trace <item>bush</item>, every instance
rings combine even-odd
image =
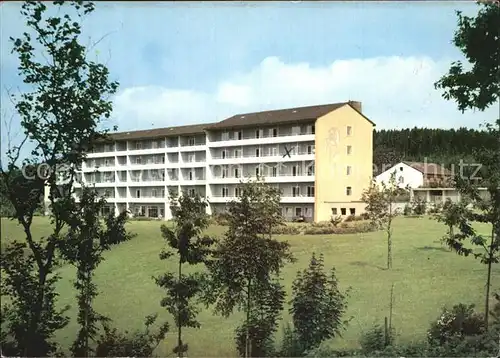
[[[105,324],[104,327],[104,334],[96,341],[97,345],[95,355],[97,357],[149,357],[153,356],[154,351],[158,345],[165,337],[168,330],[168,324],[164,323],[155,334],[149,331],[156,319],[157,315],[146,316],[144,331],[137,331],[130,335],[127,330],[123,333],[118,332],[116,328],[112,328]]]
[[[338,216],[332,216],[332,218],[331,218],[329,223],[335,227],[337,227],[343,220],[341,216],[340,215]]]
[[[424,215],[426,212],[426,202],[425,202],[419,198],[417,198],[412,204],[412,210],[415,215]]]
[[[228,225],[228,221],[227,216],[229,214],[223,213],[214,213],[211,218],[213,223],[220,226],[226,226]]]
[[[392,329],[387,332],[387,336],[384,328],[379,325],[375,325],[368,331],[363,333],[361,337],[359,342],[362,349],[362,352],[370,354],[377,351],[381,351],[385,350],[389,346],[391,346],[394,342],[394,330]]]
[[[346,217],[344,221],[346,222],[361,221],[365,220],[363,216],[359,215],[358,216],[354,215],[350,215]]]
[[[271,328],[269,327],[268,322],[251,322],[249,332],[250,339],[249,356],[252,357],[267,357],[274,356],[274,343],[271,336],[272,336]],[[245,356],[246,329],[246,325],[245,323],[236,329],[236,347],[239,355],[243,357]]]
[[[301,357],[305,355],[304,349],[304,345],[301,343],[297,333],[294,330],[291,324],[287,323],[283,330],[283,336],[281,345],[280,349],[276,353],[276,357]]]
[[[279,225],[281,226],[273,227],[272,232],[273,235],[299,235],[303,229],[303,227],[296,225]]]
[[[148,217],[140,216],[136,216],[129,219],[131,221],[154,221],[158,220],[158,218]]]
[[[444,308],[440,317],[436,321],[432,323],[427,335],[429,343],[442,345],[456,339],[461,339],[465,336],[479,335],[485,332],[486,328],[483,315],[474,312],[474,305],[469,305],[459,304],[454,306],[451,310]]]
[[[412,214],[412,208],[409,203],[407,203],[404,208],[403,210],[403,214],[404,216],[408,216]]]
[[[363,223],[359,223],[354,225],[350,225],[347,223],[343,223],[338,227],[334,227],[333,225],[327,226],[312,225],[304,230],[304,235],[315,235],[338,234],[351,234],[371,232],[376,230],[375,226],[371,223]]]

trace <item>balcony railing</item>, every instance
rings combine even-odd
[[[237,156],[233,154],[226,154],[225,156],[219,155],[213,155],[212,158],[215,159],[231,159],[246,158],[267,157],[281,157],[284,155],[280,153],[259,153],[259,155],[258,156],[254,154],[245,154]],[[304,150],[306,151],[290,152],[290,156],[297,155],[312,155],[316,152],[314,150],[310,151]]]
[[[210,140],[213,142],[226,141],[238,140],[255,139],[275,138],[278,137],[296,136],[305,135],[311,135],[316,133],[312,131],[301,131],[298,133],[292,133],[294,132],[286,133],[279,133],[276,135],[268,135],[270,134],[257,136],[255,135],[249,135],[235,136],[223,137]]]
[[[280,173],[276,175],[270,174],[261,174],[264,178],[277,177],[275,178],[284,177],[297,177],[310,176],[314,176],[314,173],[298,173],[294,175],[293,173]],[[249,177],[255,177],[255,175],[253,174],[248,174],[246,175],[241,175],[237,176],[233,175],[222,175],[212,176],[212,178],[217,179],[241,179]]]
[[[196,141],[193,143],[181,143],[180,147],[181,146],[182,147],[197,146],[201,146],[206,145],[206,142],[196,142]]]

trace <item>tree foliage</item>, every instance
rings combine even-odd
[[[456,101],[459,110],[476,109],[483,111],[498,101],[500,90],[500,39],[498,28],[500,21],[500,6],[494,2],[482,3],[478,14],[473,17],[466,16],[457,10],[458,26],[453,39],[453,43],[462,53],[466,57],[468,64],[457,61],[453,62],[447,74],[441,77],[435,84],[436,88],[443,90],[443,98]],[[470,64],[470,69],[464,69]]]
[[[473,109],[483,111],[491,106],[497,106],[500,94],[500,35],[497,27],[500,22],[500,5],[495,2],[481,3],[477,16],[471,17],[465,16],[458,12],[458,25],[453,42],[466,58],[471,66],[471,70],[464,70],[464,65],[459,61],[452,63],[449,72],[436,82],[436,88],[442,90],[444,99],[455,101],[459,110]],[[469,215],[462,215],[459,226],[460,232],[449,237],[448,245],[462,255],[468,256],[472,254],[488,267],[486,281],[485,314],[486,328],[488,324],[492,264],[499,264],[500,256],[500,119],[496,118],[494,123],[487,124],[488,135],[493,138],[492,146],[483,146],[474,151],[474,158],[483,165],[481,186],[487,187],[489,198],[480,196],[474,184],[466,178],[457,177],[456,186],[465,195],[469,196],[479,212],[473,212]],[[489,239],[485,236],[477,233],[473,227],[474,222],[490,223],[491,227],[491,233]],[[480,249],[479,253],[464,244],[465,239],[470,239],[471,243]]]
[[[135,236],[124,230],[128,215],[124,212],[115,217],[113,212],[107,217],[103,227],[100,217],[95,213],[99,213],[106,204],[106,200],[99,197],[94,189],[84,187],[78,204],[73,205],[75,209],[68,221],[68,231],[60,248],[62,255],[67,261],[75,266],[77,270],[74,286],[77,291],[78,312],[77,321],[80,327],[77,337],[71,348],[72,355],[80,357],[88,357],[93,350],[91,344],[96,342],[99,329],[98,323],[110,321],[107,317],[96,312],[93,307],[94,298],[98,295],[97,287],[93,281],[94,272],[103,259],[102,255],[105,250],[109,250],[111,246],[128,240]]]
[[[293,318],[294,327],[302,347],[306,351],[318,347],[323,341],[340,335],[346,324],[346,321],[342,319],[347,307],[347,298],[348,292],[341,293],[335,271],[333,267],[328,275],[324,269],[324,262],[322,254],[318,258],[313,252],[308,268],[298,273],[292,288],[292,297],[290,312]]]
[[[86,56],[88,51],[79,41],[81,30],[80,21],[95,9],[93,2],[53,2],[61,11],[49,16],[46,2],[25,1],[20,9],[27,29],[19,38],[11,38],[13,49],[19,60],[18,70],[27,90],[12,98],[24,133],[24,138],[19,145],[7,148],[7,165],[0,165],[3,187],[3,196],[9,200],[13,207],[13,218],[18,221],[24,231],[28,254],[24,259],[19,244],[7,249],[1,265],[10,272],[5,288],[14,299],[9,311],[10,336],[15,337],[17,344],[16,355],[31,356],[49,356],[56,353],[56,346],[49,342],[55,331],[63,327],[67,322],[61,311],[55,309],[55,284],[57,277],[53,269],[60,259],[59,250],[65,242],[63,233],[74,207],[72,188],[76,170],[95,141],[103,132],[98,129],[103,119],[110,116],[112,106],[109,96],[116,92],[118,84],[110,80],[107,67],[91,60]],[[48,186],[51,211],[52,233],[38,241],[32,231],[33,216],[44,196],[44,188]],[[49,169],[43,178],[38,175],[27,178],[22,174],[27,165],[37,166],[43,163]],[[20,162],[20,152],[27,142],[34,145],[29,157]]]
[[[262,340],[262,337],[252,337],[255,320],[261,310],[267,310],[267,317],[277,317],[270,314],[268,310],[281,312],[282,304],[276,305],[275,298],[262,303],[258,300],[279,296],[280,289],[271,283],[275,281],[285,263],[293,260],[288,242],[274,240],[271,235],[273,229],[282,222],[280,207],[280,191],[259,180],[241,183],[241,195],[239,199],[228,204],[228,229],[224,237],[218,244],[214,254],[214,259],[208,262],[207,266],[211,276],[205,297],[205,301],[214,305],[215,312],[227,317],[236,309],[245,311],[245,357],[254,356],[258,352],[251,352],[252,340]],[[273,294],[267,291],[272,290]]]
[[[209,227],[209,221],[206,211],[207,203],[198,196],[191,196],[184,194],[177,198],[171,197],[171,208],[174,224],[173,229],[162,224],[161,231],[163,236],[171,250],[163,250],[160,254],[160,259],[164,260],[177,255],[177,273],[168,272],[154,279],[157,285],[166,290],[168,295],[161,300],[161,306],[166,308],[173,315],[177,330],[177,345],[173,351],[182,357],[188,350],[188,345],[182,342],[182,327],[200,328],[200,323],[195,319],[199,311],[192,301],[200,295],[204,287],[205,275],[200,273],[187,274],[183,272],[183,264],[196,265],[205,262],[209,257],[214,239],[202,233]]]

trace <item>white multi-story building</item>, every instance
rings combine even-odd
[[[362,189],[369,184],[372,166],[372,139],[373,123],[361,114],[361,105],[358,101],[334,104],[236,115],[220,122],[214,123],[115,133],[111,134],[108,141],[99,143],[87,157],[78,175],[80,180],[87,186],[94,185],[100,193],[107,196],[108,210],[118,213],[126,210],[135,216],[142,216],[170,218],[169,194],[196,193],[207,199],[209,213],[224,210],[225,204],[239,196],[238,184],[243,180],[259,176],[282,191],[282,214],[289,219],[302,215],[307,220],[325,220],[334,212],[353,213],[356,209]],[[320,179],[317,174],[320,164],[325,170],[334,163],[344,163],[346,156],[350,161],[347,176],[350,168],[356,168],[359,179],[345,185],[345,178],[339,178],[339,186],[350,185],[337,192],[345,194],[334,196],[328,190],[333,179],[331,171],[323,170]],[[353,150],[353,139],[354,135],[360,139],[360,145]],[[76,184],[75,192],[77,197],[82,186]],[[336,148],[338,156],[332,155],[332,148]],[[324,193],[318,196],[319,185]],[[355,194],[356,198],[343,198]],[[340,148],[344,141],[346,149]]]

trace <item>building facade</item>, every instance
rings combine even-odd
[[[392,166],[386,170],[383,167],[383,172],[376,176],[376,182],[388,184],[390,181],[392,175],[395,174],[395,179],[398,186],[402,188],[404,187],[415,188],[430,186],[436,187],[441,186],[449,186],[453,177],[453,173],[451,171],[440,165],[435,163],[421,162],[410,162],[404,161]]]
[[[361,193],[369,184],[372,176],[373,134],[374,124],[361,113],[361,102],[349,102],[235,115],[219,122],[215,123],[116,133],[110,134],[107,142],[100,142],[87,157],[77,177],[87,186],[94,186],[102,194],[107,196],[108,210],[117,213],[127,210],[135,216],[171,218],[169,206],[169,194],[198,194],[207,199],[209,214],[225,210],[226,203],[238,197],[240,182],[259,176],[282,191],[282,211],[286,220],[301,217],[311,221],[329,220],[332,215],[360,214],[365,206],[361,201]],[[81,184],[76,184],[75,192],[77,199],[81,189]]]

